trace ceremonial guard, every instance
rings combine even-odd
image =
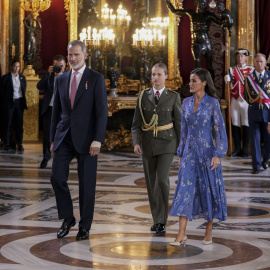
[[[230,106],[232,125],[232,134],[234,139],[234,143],[235,149],[231,156],[248,156],[249,133],[248,112],[248,104],[245,100],[244,95],[244,81],[246,76],[254,70],[254,68],[246,64],[247,56],[252,56],[252,53],[248,49],[239,48],[235,53],[237,62],[237,66],[229,68],[229,74],[225,76],[225,83],[231,82],[230,93]],[[243,137],[243,146],[241,151],[241,137]],[[243,136],[241,136],[241,126],[242,128]]]
[[[150,230],[160,236],[165,234],[166,230],[165,228],[167,220],[168,214],[169,193],[170,189],[169,177],[170,167],[180,139],[181,111],[181,105],[179,93],[168,90],[165,86],[165,81],[168,76],[167,67],[163,63],[159,63],[153,66],[151,76],[153,84],[153,88],[142,91],[139,96],[131,128],[134,148],[135,153],[142,156],[144,170],[149,200],[152,215],[154,224]]]
[[[266,65],[266,58],[264,54],[259,53],[254,56],[254,63],[255,69],[252,73],[248,74],[245,80],[245,85],[244,94],[245,98],[249,105],[248,111],[249,127],[250,127],[251,145],[253,174],[258,174],[262,165],[264,169],[268,168],[269,151],[269,147],[270,139],[267,129],[268,124],[270,115],[269,116],[270,100],[270,72],[265,69]],[[261,164],[261,136],[263,139],[263,144],[264,144],[262,152],[263,156],[263,160]]]

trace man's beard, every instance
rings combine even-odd
[[[71,65],[73,64],[69,63],[72,68],[73,69],[77,69],[83,66],[85,62],[85,59],[81,59],[83,60],[76,65]]]

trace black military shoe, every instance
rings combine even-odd
[[[68,218],[70,219],[65,219],[63,223],[62,224],[62,225],[57,233],[57,237],[59,238],[63,238],[65,236],[69,233],[71,227],[75,226],[76,222],[76,221],[74,217],[72,219]]]
[[[84,228],[79,228],[79,231],[76,237],[76,240],[79,241],[84,240],[89,238],[89,230],[88,230]]]
[[[265,170],[269,167],[269,165],[268,160],[263,160],[262,165]]]
[[[259,170],[254,170],[253,169],[252,174],[259,174]]]
[[[156,230],[159,225],[160,224],[154,224],[150,229],[151,232],[156,232]]]
[[[166,232],[165,228],[165,224],[160,224],[159,222],[157,229],[156,228],[156,233],[158,236],[162,236],[165,235]]]

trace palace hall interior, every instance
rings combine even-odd
[[[255,133],[248,127],[249,119],[242,119],[238,127],[231,116],[234,98],[231,92],[234,86],[232,70],[239,71],[238,93],[240,102],[245,102],[241,91],[248,79],[256,85],[257,76],[247,74],[253,72],[254,58],[258,52],[265,55],[265,84],[250,90],[246,111],[256,105],[267,113],[270,103],[270,82],[267,71],[270,61],[270,0],[0,0],[0,174],[0,269],[7,270],[119,269],[128,270],[175,270],[192,269],[239,270],[270,269],[270,171],[268,167],[270,135],[265,135],[262,126],[258,132],[256,150],[250,135]],[[227,219],[223,221],[214,218],[212,232],[212,244],[206,244],[204,239],[207,222],[204,218],[188,220],[186,233],[188,240],[180,245],[170,245],[175,241],[179,228],[179,218],[169,214],[164,234],[150,229],[154,224],[150,208],[142,156],[134,153],[131,130],[135,109],[138,104],[139,93],[154,85],[151,79],[152,67],[161,62],[168,66],[168,77],[165,83],[166,91],[181,97],[181,103],[191,96],[189,84],[191,70],[201,66],[211,73],[219,101],[221,114],[225,124],[229,149],[221,159],[223,179],[227,198]],[[53,156],[44,148],[45,138],[49,141],[48,118],[43,111],[46,93],[45,87],[37,85],[46,74],[58,76],[62,67],[58,58],[54,61],[54,57],[62,55],[67,63],[65,74],[59,75],[59,80],[71,69],[67,48],[71,40],[80,40],[85,44],[88,55],[85,61],[87,67],[102,74],[105,80],[108,110],[105,140],[98,155],[94,215],[88,239],[78,241],[80,210],[78,171],[77,158],[71,160],[68,182],[76,223],[65,237],[58,237],[57,233],[63,221],[59,220],[55,194],[51,181]],[[20,82],[18,98],[13,95],[13,106],[19,106],[24,97],[28,108],[13,116],[9,122],[5,113],[7,101],[3,93],[5,76],[14,70],[14,63],[18,64]],[[169,207],[170,211],[178,181],[179,159],[175,151],[169,173]],[[20,115],[23,120],[23,141],[20,141]],[[90,80],[82,84],[85,92],[92,88]],[[253,161],[257,156],[261,159],[259,169],[254,167]],[[239,66],[238,55],[244,55],[247,62]],[[245,66],[250,66],[249,73],[240,73]],[[264,91],[265,97],[255,91]],[[52,92],[49,105],[52,110]],[[259,99],[251,98],[258,93]],[[160,132],[158,127],[152,134]],[[14,93],[16,84],[13,76]],[[7,133],[7,121],[10,127]]]

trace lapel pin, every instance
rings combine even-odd
[[[86,81],[85,86],[86,89],[88,89],[88,81]]]

